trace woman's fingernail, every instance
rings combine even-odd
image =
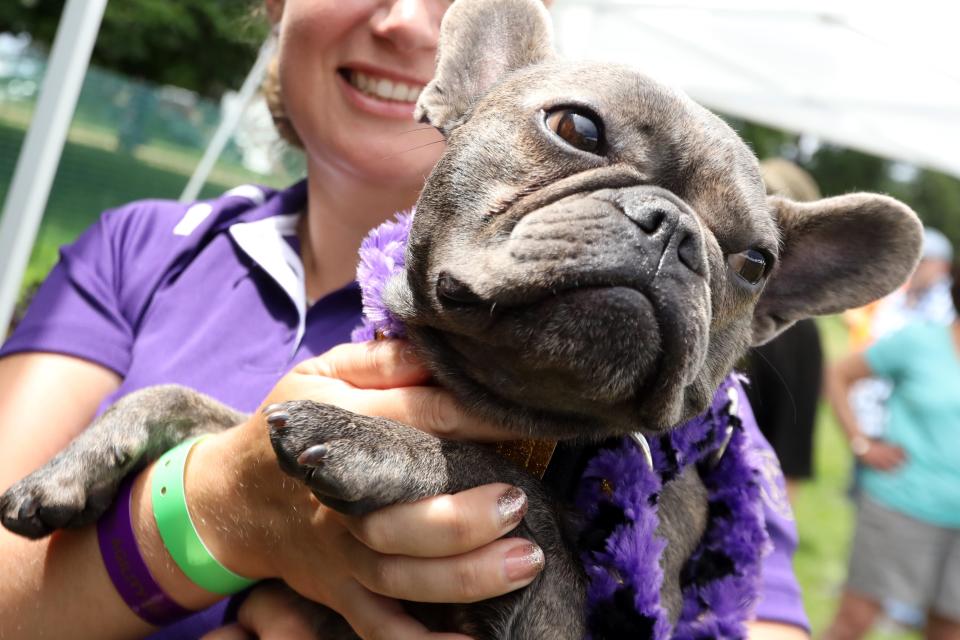
[[[542,549],[534,543],[525,543],[514,548],[505,556],[505,568],[508,579],[515,582],[527,580],[536,576],[544,567],[545,559]]]
[[[526,494],[519,487],[512,487],[498,498],[497,505],[500,522],[500,526],[504,527],[517,524],[522,520],[527,511],[528,503]]]

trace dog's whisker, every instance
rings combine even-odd
[[[396,154],[392,154],[387,156],[381,157],[381,160],[384,160],[394,158],[404,154],[410,152],[430,146],[436,144],[444,143],[446,141],[441,138],[441,139],[420,145],[407,149]]]
[[[793,416],[793,424],[796,425],[798,418],[798,410],[795,398],[793,394],[792,390],[781,372],[768,357],[756,348],[751,349],[751,355],[759,357],[766,362],[766,363],[775,374],[790,400]]]
[[[437,131],[433,126],[424,126],[403,131],[396,134],[397,136],[424,131]]]

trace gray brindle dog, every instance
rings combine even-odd
[[[765,342],[798,319],[862,305],[891,291],[906,279],[918,258],[922,229],[912,210],[887,196],[854,194],[803,204],[766,196],[754,155],[725,123],[678,92],[627,66],[557,60],[552,45],[549,17],[539,0],[458,0],[443,18],[437,74],[419,99],[417,117],[442,131],[448,146],[419,198],[404,273],[390,281],[385,300],[440,383],[456,394],[468,410],[529,437],[594,441],[638,431],[656,435],[706,410],[715,389],[749,346]],[[270,433],[280,464],[336,510],[353,514],[501,480],[522,487],[529,496],[530,511],[515,533],[538,542],[547,557],[543,572],[525,590],[473,605],[419,606],[412,610],[433,629],[460,631],[481,639],[583,638],[585,578],[563,514],[537,480],[480,445],[444,441],[390,420],[352,414],[338,407],[303,401],[283,405],[287,425]],[[93,521],[108,507],[120,480],[187,436],[233,426],[245,417],[179,386],[140,390],[120,401],[50,463],[9,490],[0,502],[3,525],[31,538]],[[679,573],[698,542],[707,518],[706,492],[694,468],[668,483],[661,498],[659,535],[668,540],[661,598],[675,621],[680,604]],[[355,637],[347,628],[335,633],[323,637]]]

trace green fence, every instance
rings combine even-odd
[[[104,210],[140,198],[178,198],[221,118],[222,105],[181,88],[157,86],[93,67],[86,76],[61,161],[24,282],[25,288],[41,280],[56,260],[59,246],[72,240]],[[18,51],[0,47],[0,199],[5,197],[32,113],[46,65],[44,54],[29,47]],[[235,139],[227,146],[200,195],[209,198],[239,184],[251,182],[281,187],[294,181],[303,173],[302,162],[297,153],[276,151],[262,143],[241,145]],[[277,157],[269,173],[249,169],[251,153],[263,166],[268,151]]]

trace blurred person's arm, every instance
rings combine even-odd
[[[878,439],[868,438],[863,433],[850,402],[850,392],[856,382],[873,376],[874,374],[864,354],[860,352],[847,355],[827,369],[825,385],[827,396],[855,456],[868,466],[881,470],[892,470],[904,461],[905,455],[902,449]]]
[[[70,356],[48,353],[22,353],[0,358],[0,492],[47,461],[65,446],[91,422],[100,403],[119,386],[120,378],[116,373],[100,365]]]

